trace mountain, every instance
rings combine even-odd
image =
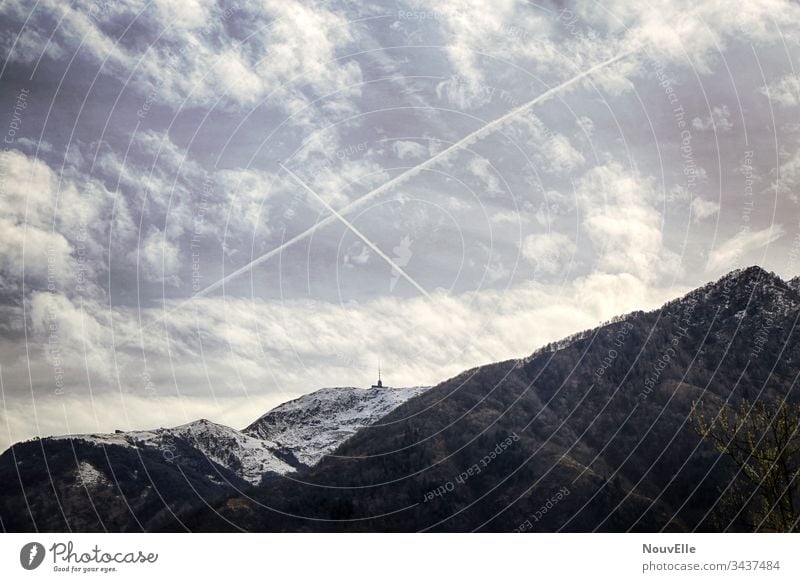
[[[273,409],[240,432],[202,420],[170,429],[41,439],[14,445],[0,457],[0,523],[6,531],[376,531],[710,531],[749,529],[728,494],[739,470],[697,435],[692,409],[696,403],[708,416],[743,399],[770,402],[781,396],[797,402],[796,382],[800,357],[797,326],[800,308],[797,278],[787,282],[757,266],[733,272],[651,312],[633,312],[598,327],[539,348],[528,357],[473,368],[430,389],[324,389]]]
[[[243,432],[253,437],[277,443],[289,451],[299,465],[312,466],[363,427],[371,425],[410,398],[421,394],[428,388],[420,387],[399,389],[381,387],[368,390],[356,388],[326,388],[280,405],[245,428]]]
[[[178,514],[205,503],[313,465],[362,428],[371,424],[407,400],[424,392],[425,387],[364,389],[346,387],[322,389],[278,406],[241,431],[203,419],[172,428],[102,434],[56,436],[16,444],[0,456],[0,522],[6,530],[75,531],[132,531],[163,526],[181,527]]]
[[[726,495],[737,476],[737,468],[697,435],[691,408],[694,402],[713,417],[724,403],[735,404],[742,399],[770,401],[780,396],[797,401],[795,386],[800,358],[797,323],[800,312],[798,289],[758,266],[733,272],[651,312],[635,312],[540,349],[528,357],[475,368],[450,379],[397,407],[379,422],[358,432],[322,461],[290,479],[276,479],[243,495],[232,494],[209,509],[195,509],[183,517],[189,529],[203,531],[414,531],[714,531],[748,528],[737,517],[742,506],[731,506]]]
[[[265,475],[276,474],[285,474],[294,470],[296,465],[291,465],[280,458],[281,445],[274,442],[254,437],[240,431],[203,419],[172,428],[162,428],[146,431],[132,431],[107,434],[71,435],[48,437],[49,442],[69,441],[73,444],[101,447],[118,446],[126,448],[139,449],[145,448],[157,450],[168,459],[174,460],[172,450],[176,441],[192,448],[212,462],[229,470],[246,482],[257,485]]]

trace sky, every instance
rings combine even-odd
[[[737,268],[758,264],[788,279],[800,274],[800,79],[795,68],[800,52],[800,4],[783,0],[755,0],[734,6],[721,0],[618,2],[550,2],[455,0],[440,3],[247,0],[58,1],[6,0],[0,5],[0,406],[0,449],[32,436],[173,426],[201,417],[241,428],[275,405],[325,386],[370,386],[380,361],[386,385],[433,385],[475,365],[528,355],[538,347],[635,309],[649,309]]]

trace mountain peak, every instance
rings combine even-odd
[[[408,400],[427,391],[428,387],[399,388],[382,386],[368,389],[350,387],[324,388],[279,405],[244,429],[243,433],[258,438],[282,443],[291,449],[300,463],[310,466],[314,465],[344,441],[362,428],[372,424]]]
[[[717,282],[718,284],[727,281],[776,281],[784,282],[778,275],[773,272],[766,270],[758,265],[752,265],[752,266],[736,269],[722,276]]]
[[[757,265],[732,270],[721,277],[689,292],[685,295],[669,301],[661,308],[654,311],[685,312],[688,302],[704,303],[725,309],[729,317],[735,314],[741,315],[746,311],[759,310],[763,312],[785,311],[793,305],[800,304],[800,275],[786,283],[780,276]],[[642,311],[636,311],[615,317],[595,328],[585,329],[540,347],[528,356],[520,360],[524,365],[544,353],[557,352],[577,342],[593,336],[600,329],[625,322],[629,322],[646,314]]]
[[[737,311],[754,302],[768,308],[770,303],[776,301],[783,303],[785,294],[797,295],[797,290],[788,284],[775,273],[764,269],[757,265],[744,268],[736,269],[709,283],[690,292],[686,296],[668,303],[668,305],[682,302],[687,299],[714,303],[720,307],[727,308],[736,308]]]

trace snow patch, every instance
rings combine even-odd
[[[87,487],[105,486],[109,484],[105,476],[87,461],[81,461],[78,466],[77,471],[77,477],[81,484]]]

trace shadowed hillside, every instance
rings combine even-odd
[[[711,418],[724,402],[735,403],[742,399],[769,401],[782,394],[792,401],[800,356],[796,327],[800,298],[795,287],[755,266],[729,275],[651,313],[636,312],[597,329],[540,350],[529,358],[493,364],[467,371],[397,408],[376,426],[362,430],[321,463],[291,480],[282,479],[216,506],[223,518],[246,530],[275,531],[514,531],[659,531],[716,530],[741,528],[720,498],[736,476],[735,467],[698,436],[692,421],[692,402],[697,400]],[[225,530],[231,526],[205,510],[187,516],[190,529]]]

